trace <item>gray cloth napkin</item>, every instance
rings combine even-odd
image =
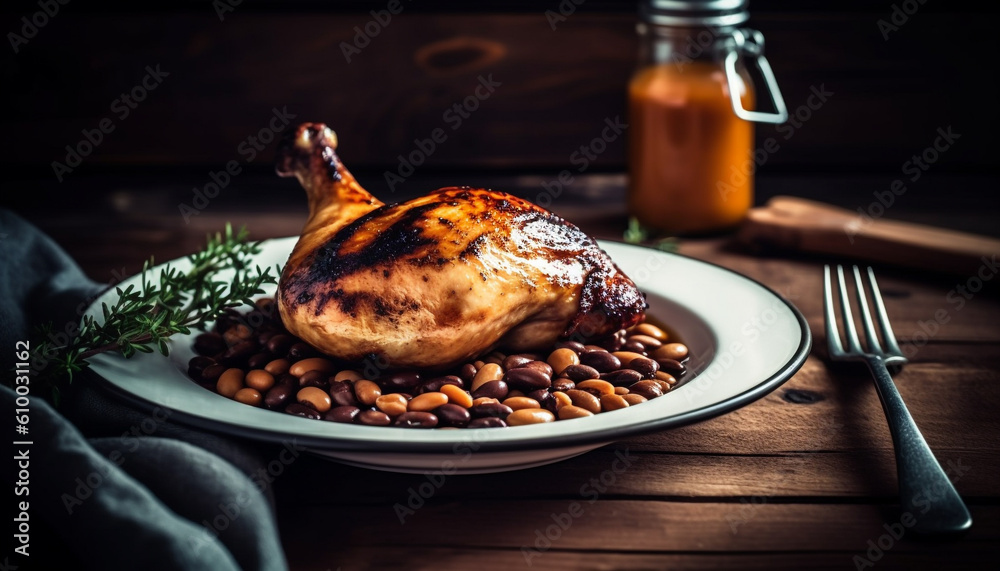
[[[14,497],[15,518],[20,512],[19,502],[28,501],[29,539],[28,558],[8,548],[0,557],[3,568],[33,569],[252,570],[282,570],[287,568],[276,527],[270,488],[256,474],[265,473],[265,460],[278,454],[269,447],[198,431],[171,423],[168,412],[146,413],[116,401],[84,378],[76,382],[58,412],[42,400],[42,394],[30,394],[28,435],[15,434],[15,392],[3,385],[0,394],[9,428],[3,442],[30,441],[31,445],[14,445],[7,458],[26,456],[30,477],[27,496]],[[50,321],[57,329],[79,320],[82,306],[102,288],[86,277],[64,251],[33,226],[9,211],[0,210],[0,365],[7,385],[13,380],[15,341],[28,339],[36,326]]]

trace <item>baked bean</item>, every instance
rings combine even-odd
[[[579,357],[581,363],[593,368],[601,373],[605,373],[616,370],[621,369],[621,363],[619,359],[612,354],[603,350],[583,353]]]
[[[217,364],[212,358],[204,356],[196,356],[189,360],[187,373],[193,379],[201,379],[203,371],[208,367]]]
[[[600,397],[600,403],[603,411],[609,411],[621,409],[630,406],[627,400],[623,396],[615,394],[605,394]]]
[[[364,379],[360,379],[353,382],[353,388],[356,399],[366,406],[374,406],[376,401],[382,394],[380,387],[375,383],[369,380]]]
[[[407,411],[408,402],[403,395],[396,393],[384,394],[377,398],[375,405],[379,410],[393,417],[400,415]]]
[[[617,351],[612,354],[623,364],[629,363],[632,359],[639,358],[645,358],[644,354],[627,351]]]
[[[332,374],[336,369],[334,363],[322,357],[313,357],[300,360],[291,365],[289,369],[289,373],[295,376],[300,377],[307,372],[315,370]]]
[[[293,360],[297,360],[314,357],[318,354],[317,350],[305,342],[295,342],[288,348],[287,357]]]
[[[481,360],[477,360],[473,362],[473,364],[477,370],[477,371],[482,368],[485,364],[485,361]]]
[[[472,402],[472,406],[476,406],[481,404],[490,403],[500,403],[496,398],[482,397],[478,397],[480,398],[475,398]]]
[[[326,389],[330,385],[329,380],[330,376],[329,372],[318,370],[312,370],[305,373],[299,377],[299,387],[316,387]]]
[[[560,420],[566,420],[576,418],[580,418],[592,416],[595,414],[591,411],[575,405],[567,405],[558,409],[558,416]]]
[[[502,364],[503,369],[507,371],[521,367],[534,360],[533,356],[522,354],[512,354],[505,358]]]
[[[507,397],[509,393],[509,387],[503,380],[494,380],[485,383],[471,393],[473,398],[488,397],[488,398],[503,399]]]
[[[502,364],[505,359],[507,355],[499,351],[495,350],[488,354],[484,359],[484,361],[498,364]]]
[[[636,341],[640,343],[648,350],[652,350],[662,346],[663,342],[651,336],[640,334],[634,334],[627,337],[628,341]]]
[[[305,405],[297,403],[289,403],[284,409],[285,413],[306,418],[318,420],[322,418],[322,416],[317,410]]]
[[[276,384],[281,385],[286,385],[296,390],[299,388],[299,379],[291,374],[284,374],[277,378]]]
[[[219,377],[216,385],[216,389],[219,394],[232,399],[236,393],[244,386],[244,371],[239,368],[229,368]]]
[[[633,328],[633,332],[636,334],[648,336],[665,343],[668,339],[667,333],[658,327],[650,323],[642,323],[637,325]]]
[[[501,418],[505,418],[513,412],[511,408],[498,402],[494,403],[486,403],[475,405],[469,409],[471,416],[476,418],[480,417],[489,416]]]
[[[524,368],[534,369],[540,372],[546,376],[550,378],[555,377],[553,369],[546,361],[542,360],[534,360],[524,365]]]
[[[545,423],[555,421],[555,415],[551,412],[547,410],[539,408],[530,408],[517,410],[511,413],[505,420],[509,426],[516,426]]]
[[[580,358],[574,350],[567,348],[560,348],[553,351],[548,357],[547,362],[552,368],[553,374],[558,375],[562,373],[568,366],[580,364]]]
[[[349,382],[344,381],[342,382],[334,382],[329,384],[328,388],[328,392],[334,406],[359,406],[360,403],[356,399],[354,390]]]
[[[562,373],[562,375],[574,381],[580,381],[590,379],[598,379],[600,373],[595,368],[581,364],[568,366]]]
[[[552,385],[551,379],[540,371],[533,368],[524,367],[507,371],[503,378],[509,387],[528,392],[535,390],[547,388]]]
[[[572,404],[572,400],[566,392],[559,391],[551,393],[556,402],[556,409],[561,408]]]
[[[616,386],[614,390],[614,394],[621,395],[625,395],[629,393],[629,391],[627,387],[621,386]]]
[[[652,379],[652,381],[658,385],[661,389],[664,394],[671,389],[671,385],[664,381],[657,379]]]
[[[438,418],[440,425],[458,427],[464,427],[468,425],[471,419],[471,415],[467,409],[457,404],[447,403],[432,411]]]
[[[376,426],[388,426],[391,422],[390,416],[383,412],[374,410],[365,410],[367,411],[362,411],[355,417],[355,421],[363,425]]]
[[[661,369],[670,374],[680,376],[686,371],[686,366],[678,361],[671,359],[659,358],[657,361]]]
[[[265,370],[258,369],[247,372],[244,381],[247,387],[260,391],[268,391],[275,383],[275,379],[273,375]]]
[[[602,379],[607,381],[616,386],[627,386],[639,381],[643,378],[642,373],[631,369],[620,369],[607,373],[603,373],[601,376]]]
[[[672,386],[676,384],[677,382],[676,378],[672,375],[663,371],[659,371],[654,374],[654,379],[663,381],[667,383]]]
[[[479,368],[471,384],[471,390],[474,391],[483,385],[488,382],[502,380],[504,373],[502,368],[499,364],[493,363],[488,363]]]
[[[477,369],[472,363],[467,363],[459,368],[458,375],[464,382],[466,384],[471,383],[477,373]]]
[[[592,394],[582,390],[575,389],[566,392],[565,394],[570,397],[573,405],[581,407],[595,414],[601,412],[600,402],[598,398]]]
[[[572,350],[579,355],[581,353],[585,351],[585,345],[579,342],[575,341],[563,341],[555,343],[555,348],[567,348]]]
[[[438,417],[431,413],[426,411],[410,411],[402,414],[395,418],[393,425],[408,428],[433,428],[439,423]]]
[[[399,372],[391,373],[382,377],[378,380],[378,384],[382,387],[383,391],[388,393],[395,392],[409,392],[417,388],[421,383],[421,378],[418,372],[412,371],[401,371]]]
[[[263,397],[259,391],[249,387],[245,387],[237,391],[233,398],[237,401],[252,406],[258,406],[262,403]]]
[[[428,412],[441,406],[448,403],[448,396],[440,392],[429,392],[417,396],[408,402],[407,410],[413,412]]]
[[[224,365],[220,364],[214,364],[207,367],[202,371],[201,376],[202,381],[212,383],[216,382],[223,373],[229,368]]]
[[[289,335],[279,333],[279,334],[272,336],[267,342],[266,346],[269,351],[277,355],[286,355],[289,349],[295,342],[294,338]]]
[[[623,336],[615,335],[598,340],[597,344],[601,346],[608,351],[612,352],[620,350],[625,341]]]
[[[261,369],[268,363],[274,359],[274,354],[263,352],[252,355],[247,361],[248,368],[253,369]]]
[[[627,394],[622,396],[628,404],[632,406],[646,402],[648,399],[638,394],[632,393]]]
[[[231,346],[219,357],[219,361],[230,366],[237,366],[245,364],[247,359],[257,351],[257,347],[255,343],[248,341],[241,341]]]
[[[652,378],[659,369],[659,364],[654,360],[644,357],[640,357],[630,361],[627,368],[638,372],[645,378]]]
[[[288,373],[292,362],[286,359],[282,358],[280,359],[275,359],[266,364],[263,370],[265,370],[273,375],[282,375]]]
[[[656,349],[651,355],[653,357],[657,359],[670,359],[678,361],[683,361],[688,355],[688,350],[687,346],[681,343],[667,343]]]
[[[425,382],[419,387],[418,392],[422,394],[429,392],[440,392],[441,388],[446,385],[453,385],[457,387],[464,387],[464,382],[460,377],[453,375],[449,375],[445,376],[437,377]]]
[[[273,387],[265,393],[264,402],[265,406],[270,409],[280,409],[291,400],[292,395],[296,392],[294,388],[288,385],[278,384]]]
[[[503,419],[495,417],[483,417],[481,418],[477,418],[470,421],[467,427],[470,428],[500,428],[508,426]]]
[[[338,371],[334,377],[334,380],[339,382],[346,381],[356,381],[364,378],[362,374],[355,370],[346,370]]]
[[[638,394],[648,399],[656,398],[663,395],[662,389],[656,382],[651,380],[643,380],[629,386],[630,394]]]
[[[522,396],[526,396],[524,392],[520,390],[509,390],[508,395],[507,393],[507,398],[514,397]]]
[[[462,388],[452,385],[445,385],[441,387],[441,392],[447,396],[449,402],[466,409],[472,406],[473,402],[472,396]]]
[[[595,379],[590,379],[576,383],[576,389],[583,390],[590,392],[596,396],[614,394],[614,386],[607,381]]]
[[[352,406],[340,406],[332,408],[323,415],[323,420],[342,423],[353,423],[356,417],[361,411],[358,407]]]
[[[331,396],[325,391],[316,387],[306,387],[299,390],[295,397],[300,404],[307,404],[319,412],[323,413],[329,410],[332,406]]]
[[[529,408],[541,408],[540,404],[537,400],[523,396],[516,396],[505,399],[502,404],[509,407],[514,411]]]
[[[646,354],[646,348],[641,342],[630,339],[627,339],[619,350],[623,351],[632,352],[640,354]]]
[[[198,355],[207,356],[213,356],[223,352],[227,349],[227,344],[223,337],[216,333],[209,332],[200,334],[195,338],[194,345],[194,350]]]
[[[553,380],[551,388],[552,391],[563,391],[570,390],[575,388],[575,382],[570,379],[564,377],[560,377]]]

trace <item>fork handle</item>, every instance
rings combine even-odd
[[[966,506],[924,439],[903,401],[881,357],[875,356],[865,360],[874,377],[877,390],[888,422],[894,445],[902,511],[913,515],[916,521],[913,527],[914,532],[925,534],[942,534],[962,532],[972,525],[972,518]]]

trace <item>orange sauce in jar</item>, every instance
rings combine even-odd
[[[753,203],[753,124],[736,116],[733,110],[724,68],[717,62],[693,61],[684,64],[666,63],[643,68],[632,79],[629,88],[629,211],[644,227],[672,234],[696,234],[726,230],[738,224]],[[753,109],[753,91],[749,78],[742,71],[740,96],[744,109]]]

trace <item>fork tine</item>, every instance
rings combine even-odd
[[[837,267],[839,286],[840,291],[839,295],[845,332],[847,338],[849,351],[855,353],[861,353],[862,351],[854,322],[853,313],[850,306],[850,301],[844,275],[843,266],[839,265]]]
[[[868,266],[867,271],[872,292],[872,300],[882,332],[884,340],[890,356],[895,356],[902,357],[903,353],[897,343],[894,333],[890,324],[880,291],[872,268]]]
[[[828,345],[830,349],[831,355],[835,356],[843,354],[843,349],[837,324],[835,311],[833,305],[833,298],[831,288],[832,279],[829,265],[824,265],[824,311],[826,334]]]
[[[874,329],[874,323],[868,305],[865,289],[858,266],[854,264],[853,271],[856,287],[856,292],[862,316],[862,322],[866,338],[872,353],[882,354],[882,348]]]

